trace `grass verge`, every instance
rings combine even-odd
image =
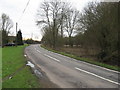
[[[52,49],[44,46],[42,44],[41,47],[43,47],[43,48],[53,52],[67,56],[73,58],[77,60],[84,61],[88,63],[96,65],[107,68],[112,70],[119,71],[120,73],[120,67],[107,64],[95,61],[91,59],[87,58],[79,57],[75,55],[66,53],[64,52],[62,52],[55,50]]]
[[[1,84],[2,78],[2,48],[0,46],[0,90],[2,89],[2,82]]]
[[[33,74],[31,72],[30,68],[27,66],[24,65],[27,63],[26,62],[24,55],[24,48],[27,46],[23,45],[25,46],[9,47],[2,48],[2,80],[3,78],[2,84],[2,88],[38,88],[40,87],[37,77]],[[13,76],[11,79],[7,78],[9,79],[4,79],[4,78],[12,76],[10,75],[16,72],[15,76],[14,74]],[[24,66],[26,66],[24,68],[22,68],[22,67]],[[22,69],[20,70],[19,70],[21,67]]]

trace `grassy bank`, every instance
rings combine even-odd
[[[0,90],[2,87],[2,82],[1,84],[2,78],[2,48],[0,46]]]
[[[2,87],[5,88],[38,88],[40,87],[37,77],[35,77],[35,75],[31,73],[31,71],[29,67],[25,65],[26,63],[26,61],[24,55],[24,50],[25,46],[19,46],[17,47],[6,47],[2,49],[2,80],[3,78]]]
[[[88,63],[89,63],[103,67],[113,70],[120,71],[120,67],[107,64],[96,61],[88,58],[79,57],[75,55],[66,53],[64,52],[59,51],[51,49],[51,48],[46,47],[42,45],[40,46],[50,51],[64,55],[75,59],[77,60],[84,61]]]

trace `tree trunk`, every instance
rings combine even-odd
[[[70,35],[69,37],[69,43],[70,47],[73,47],[72,37]]]

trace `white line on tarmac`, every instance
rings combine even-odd
[[[110,80],[100,76],[93,73],[87,71],[79,68],[77,67],[75,67],[75,69],[83,72],[94,76],[107,81],[115,84],[120,85],[120,83]]]
[[[37,52],[41,53],[38,49]]]
[[[75,61],[82,63],[81,62],[85,64],[91,65],[91,66],[100,68],[108,71],[120,74],[120,72],[113,70],[109,69],[99,66],[92,64],[82,61],[77,60],[73,58],[71,59]],[[70,59],[71,57],[66,56],[56,53],[54,53],[60,56],[66,57],[66,58]]]
[[[100,68],[108,71],[113,72],[120,74],[120,72],[118,71],[113,70],[109,69],[99,66],[92,64],[82,61],[77,60],[73,58],[71,59],[78,62],[81,62],[85,64],[91,65],[91,66]],[[65,56],[61,54],[55,53],[57,55],[65,57],[69,59],[70,58],[72,57]],[[45,49],[41,47],[42,49],[48,51]],[[49,52],[53,52],[51,51],[49,51]]]
[[[99,66],[92,64],[82,61],[77,60],[79,62],[81,62],[85,64],[91,65],[91,66],[100,68],[105,70],[119,74],[120,74],[120,72],[118,71],[113,70],[109,69]],[[75,62],[76,60],[77,59],[73,59]]]
[[[58,62],[59,62],[61,61],[57,59],[46,54],[43,54],[46,56]]]

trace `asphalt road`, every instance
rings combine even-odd
[[[50,80],[51,81],[57,85],[62,88],[119,88],[120,86],[120,78],[118,76],[120,73],[120,72],[115,71],[100,67],[95,65],[89,64],[85,62],[76,60],[69,57],[68,57],[55,53],[49,51],[40,47],[40,45],[33,45],[26,47],[25,52],[25,53],[35,65],[37,65],[41,70],[45,72],[47,76]]]

